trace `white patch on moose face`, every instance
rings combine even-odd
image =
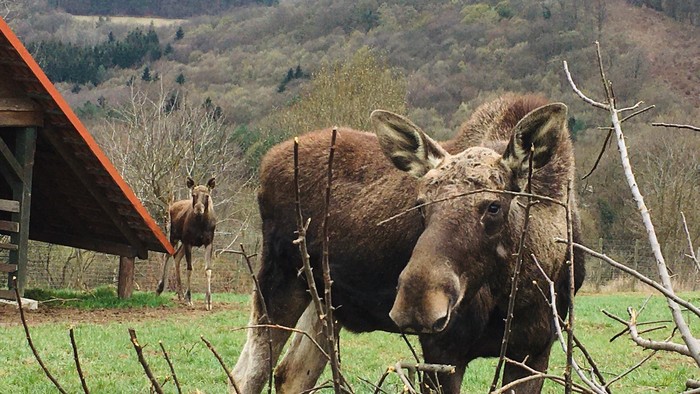
[[[504,260],[508,259],[509,255],[508,251],[507,250],[502,243],[499,242],[496,248],[496,252],[499,258],[503,259]]]

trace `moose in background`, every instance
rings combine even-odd
[[[187,186],[191,191],[191,198],[177,201],[171,204],[169,208],[170,226],[170,243],[177,248],[173,257],[176,267],[177,294],[180,299],[184,298],[187,304],[192,306],[190,285],[192,269],[192,248],[204,246],[205,250],[205,269],[207,284],[205,299],[206,309],[211,311],[211,265],[216,219],[211,193],[215,186],[215,177],[210,178],[205,185],[196,185],[192,177],[187,177]],[[163,267],[163,274],[155,294],[160,295],[167,286],[170,259],[170,255],[166,255]],[[186,290],[183,297],[180,270],[180,261],[185,255],[187,265]]]

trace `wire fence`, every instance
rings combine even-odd
[[[92,289],[102,286],[117,286],[120,257],[99,253],[37,242],[30,242],[27,288],[77,289],[82,290]],[[655,259],[645,240],[609,240],[599,239],[596,245],[589,245],[594,249],[631,268],[654,280],[658,278]],[[588,256],[586,262],[587,275],[584,284],[584,292],[644,291],[650,289],[637,279],[612,267],[606,263]],[[247,267],[239,255],[218,252],[212,267],[212,292],[249,293],[252,289],[252,284]],[[667,244],[662,249],[676,289],[694,291],[700,289],[700,274],[694,264],[687,256],[687,244]],[[135,289],[143,291],[154,291],[162,275],[164,254],[150,252],[149,259],[135,261]],[[193,258],[192,292],[203,292],[206,284],[202,249],[194,249]],[[170,290],[174,290],[174,263],[168,275]],[[183,280],[186,266],[183,258],[181,269]],[[222,250],[224,245],[215,245],[215,249]]]

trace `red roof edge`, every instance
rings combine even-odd
[[[0,18],[0,30],[5,36],[44,88],[61,110],[75,129],[87,144],[90,149],[139,214],[170,255],[175,253],[174,249],[163,232],[128,185],[115,168],[79,119],[25,47],[13,32],[3,18]]]

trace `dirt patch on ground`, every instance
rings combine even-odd
[[[204,304],[200,303],[191,308],[181,303],[171,307],[139,308],[120,308],[87,310],[75,308],[53,307],[42,305],[36,310],[30,311],[24,311],[28,326],[51,323],[80,323],[103,324],[121,321],[137,322],[155,319],[162,319],[171,316],[200,317],[212,312],[205,311]],[[6,327],[22,325],[19,310],[15,305],[0,304],[0,327]],[[214,303],[214,311],[236,311],[247,312],[247,306],[236,303]]]

